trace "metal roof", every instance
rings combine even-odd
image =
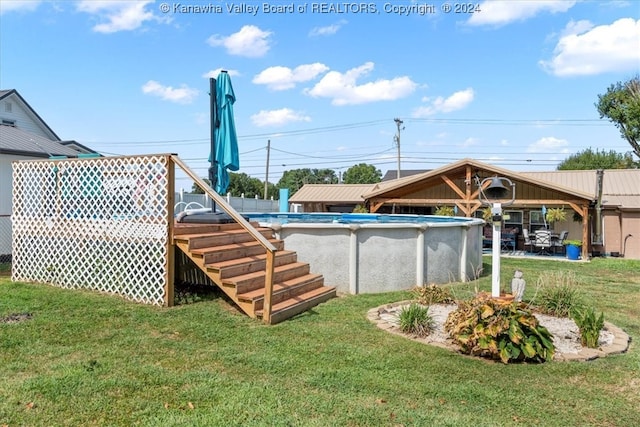
[[[603,204],[613,206],[623,206],[627,208],[640,208],[640,169],[610,169],[603,172]],[[591,193],[594,199],[596,198],[596,184],[597,170],[564,170],[562,171],[536,172],[524,172],[520,174],[536,179],[549,182],[566,187],[573,188],[580,192]]]
[[[363,195],[371,190],[375,184],[304,184],[289,200],[290,202],[297,203],[364,203]]]
[[[52,155],[77,157],[78,151],[54,141],[48,139],[22,130],[14,126],[4,125],[0,125],[0,153],[25,155],[29,156],[46,158]]]

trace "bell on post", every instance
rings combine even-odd
[[[486,195],[489,199],[504,199],[508,195],[509,191],[503,184],[501,178],[495,177],[491,180],[490,184],[484,191]]]

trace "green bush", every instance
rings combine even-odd
[[[421,337],[427,336],[433,329],[436,324],[428,312],[428,307],[413,303],[408,306],[402,308],[398,315],[400,328],[404,333],[411,334]]]
[[[600,333],[604,326],[604,314],[602,313],[597,317],[596,312],[592,306],[581,310],[575,310],[573,313],[573,318],[579,328],[581,339],[581,345],[591,348],[597,348]]]
[[[417,303],[427,306],[433,304],[449,304],[454,302],[454,300],[449,289],[443,288],[434,284],[429,285],[415,287],[413,293],[416,295]]]
[[[444,216],[455,216],[455,211],[453,207],[449,206],[440,206],[438,207],[437,207],[434,213],[435,215]]]
[[[458,309],[450,313],[444,327],[456,343],[460,346],[463,353],[502,361],[503,363],[516,362],[544,362],[552,359],[555,352],[552,334],[544,327],[540,325],[536,317],[521,303],[508,302],[493,298],[486,294],[481,294],[470,301],[459,302]]]
[[[569,317],[570,313],[581,306],[582,302],[582,298],[580,290],[576,281],[575,273],[562,271],[547,272],[538,278],[538,296],[531,302],[543,313],[558,317]]]

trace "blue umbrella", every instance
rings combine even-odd
[[[223,194],[227,191],[229,184],[229,177],[228,170],[235,171],[239,170],[239,164],[238,141],[235,126],[233,107],[236,99],[228,72],[223,71],[219,75],[216,81],[216,96],[217,126],[214,126],[214,141],[215,151],[210,153],[209,160],[214,168],[217,163],[217,179],[213,183],[215,191],[219,194]]]

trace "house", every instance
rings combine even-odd
[[[569,238],[586,242],[582,248],[582,257],[602,255],[640,259],[640,169],[536,172],[517,172],[470,159],[464,159],[436,169],[374,184],[361,186],[359,194],[351,194],[343,199],[339,197],[343,192],[336,186],[317,185],[299,190],[305,196],[299,198],[298,203],[303,203],[305,210],[327,207],[329,199],[332,206],[354,204],[353,199],[363,200],[371,213],[409,213],[432,214],[438,206],[451,206],[457,209],[457,216],[482,217],[483,205],[480,199],[479,185],[484,179],[498,176],[510,179],[515,185],[515,198],[513,204],[504,208],[505,228],[533,231],[547,226],[543,212],[548,208],[565,208],[568,220],[550,225],[558,232],[564,230],[569,231]],[[521,249],[524,243],[521,233],[516,243]],[[305,203],[312,200],[314,204]]]
[[[55,156],[76,157],[80,154],[98,155],[99,154],[75,141],[61,141],[57,135],[15,89],[10,90],[0,90],[0,261],[8,257],[11,252],[11,224],[10,220],[12,205],[12,162],[16,160],[23,160],[49,158]]]

